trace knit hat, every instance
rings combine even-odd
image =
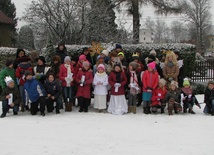
[[[170,86],[174,85],[177,89],[178,87],[178,82],[177,82],[173,80],[173,82],[172,80]]]
[[[26,56],[24,56],[18,59],[19,64],[20,63],[23,62],[27,62],[31,60],[30,57]]]
[[[138,63],[134,62],[132,62],[128,64],[130,65],[128,66],[132,66],[133,70],[136,70],[138,67]]]
[[[45,65],[46,61],[44,56],[39,56],[37,59],[38,60],[36,61],[41,60]]]
[[[25,77],[27,77],[29,75],[33,75],[31,71],[27,70],[25,72]]]
[[[183,85],[184,86],[190,86],[190,83],[188,78],[184,78]]]
[[[156,63],[154,62],[152,62],[147,65],[147,66],[153,69],[154,70],[156,66]]]
[[[67,56],[64,58],[64,62],[68,61],[72,61],[71,60],[69,56]]]
[[[10,76],[6,76],[4,80],[7,86],[12,82],[14,82],[14,81]]]
[[[84,61],[82,65],[83,67],[90,66],[90,63],[88,61]]]
[[[105,66],[103,64],[99,64],[97,68],[98,71],[99,68],[103,68],[101,69],[105,70]]]
[[[86,61],[86,56],[82,54],[82,55],[79,56],[79,61],[83,60]]]
[[[13,65],[13,60],[9,59],[7,59],[5,63],[5,64],[8,68],[12,63]]]
[[[209,84],[207,85],[212,84],[214,85],[214,81],[211,80],[207,83]]]
[[[159,84],[160,82],[164,87],[166,85],[166,81],[162,78],[159,80]]]
[[[102,50],[104,51],[100,52],[106,56],[110,55],[108,54],[110,53],[106,50]]]
[[[122,49],[122,46],[120,44],[116,44],[116,49]]]
[[[105,58],[101,55],[98,55],[97,58],[97,60],[102,59],[103,59]]]
[[[156,56],[156,51],[153,49],[152,49],[149,54],[149,55],[153,55]]]
[[[119,51],[118,56],[122,55],[124,58],[124,53],[123,52],[120,52]]]

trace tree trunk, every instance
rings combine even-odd
[[[140,22],[139,17],[140,19],[139,10],[139,0],[132,0],[133,17],[133,43],[135,44],[139,43],[139,34]]]

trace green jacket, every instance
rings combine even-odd
[[[7,86],[4,80],[6,76],[10,76],[14,81],[16,86],[17,86],[17,83],[15,74],[15,70],[12,68],[13,69],[6,67],[4,69],[0,71],[0,87],[1,85],[2,89],[5,89]]]
[[[12,88],[6,87],[3,91],[0,98],[1,98],[1,102],[2,101],[8,100],[6,98],[7,94],[8,96],[11,92],[13,95],[13,102],[15,105],[19,105],[21,101],[21,96],[18,88],[16,87]]]

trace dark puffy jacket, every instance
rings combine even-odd
[[[6,87],[3,91],[1,95],[1,101],[3,101],[7,100],[6,97],[8,95],[12,93],[13,95],[13,102],[15,105],[19,105],[21,101],[21,96],[19,91],[17,87],[12,88]]]
[[[164,102],[168,102],[172,97],[175,101],[175,102],[180,103],[181,99],[181,91],[178,89],[174,90],[173,92],[173,90],[169,90],[166,95],[164,101]]]
[[[214,88],[213,90],[209,90],[208,87],[205,91],[204,96],[204,102],[207,104],[211,104],[211,102],[214,98]]]
[[[58,82],[57,81],[49,82],[47,79],[44,85],[45,91],[46,89],[47,94],[51,94],[51,96],[54,96],[56,98],[60,97],[62,90],[62,89]]]

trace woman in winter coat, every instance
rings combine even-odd
[[[71,60],[69,56],[66,56],[64,60],[64,65],[63,63],[60,67],[59,77],[62,83],[63,95],[64,100],[65,104],[65,111],[67,111],[71,112],[72,111],[73,99],[74,95],[73,97],[73,87],[74,83],[73,82],[75,78],[75,71],[73,67],[73,63],[72,65]]]
[[[56,55],[52,57],[51,67],[50,68],[49,72],[54,74],[55,80],[59,80],[59,75],[61,63],[61,58],[58,56]]]
[[[19,58],[18,62],[19,62],[18,68],[17,68],[15,73],[16,75],[16,79],[17,77],[20,92],[22,99],[20,104],[21,108],[21,111],[23,112],[26,110],[24,109],[29,110],[29,107],[28,106],[24,104],[24,84],[26,81],[24,72],[28,70],[29,71],[32,73],[33,73],[33,70],[29,63],[30,59],[30,58],[26,56],[22,56],[24,57]]]
[[[120,64],[115,64],[113,70],[110,74],[108,80],[111,87],[111,93],[109,105],[108,110],[108,112],[117,115],[121,115],[128,112],[127,102],[125,96],[125,86],[127,82],[127,78],[125,74],[122,70],[122,68]]]
[[[143,97],[143,105],[144,113],[147,114],[151,113],[150,108],[152,94],[153,92],[157,87],[159,79],[159,76],[156,70],[155,69],[156,63],[154,62],[148,64],[148,70],[147,70],[143,73],[142,80],[143,85],[142,89],[143,93],[142,99]]]
[[[36,65],[33,69],[35,78],[41,82],[43,85],[46,79],[47,75],[47,74],[49,71],[50,67],[46,66],[45,62],[46,63],[44,56],[43,58],[43,56],[39,56],[37,59],[37,67]]]
[[[164,109],[166,105],[166,103],[164,101],[165,95],[166,97],[167,90],[165,86],[166,85],[166,81],[164,79],[160,79],[159,82],[158,88],[155,89],[152,95],[151,101],[153,102],[151,104],[152,110],[153,111],[151,112],[156,113],[158,108],[162,109],[161,110],[161,113],[164,113]]]
[[[172,81],[176,81],[177,83],[178,79],[179,71],[179,67],[177,61],[177,59],[173,51],[168,51],[166,55],[166,57],[163,69],[163,75],[165,80],[169,83]]]
[[[181,100],[181,92],[179,88],[178,90],[178,82],[174,81],[171,81],[169,88],[169,90],[166,95],[164,101],[165,99],[165,101],[168,105],[168,114],[170,115],[174,114],[172,113],[173,111],[173,109],[176,114],[181,112],[182,111]]]
[[[65,57],[67,56],[67,48],[65,47],[65,43],[62,41],[60,41],[57,48],[56,49],[55,55],[59,56],[61,60],[61,62],[63,62]]]
[[[84,61],[82,65],[83,66],[82,70],[79,70],[75,79],[77,84],[78,84],[77,92],[76,96],[78,99],[78,103],[80,106],[79,112],[88,112],[88,108],[90,104],[91,92],[91,85],[93,82],[93,74],[91,70],[90,72],[90,63],[88,61]]]
[[[53,73],[49,73],[45,83],[44,86],[45,89],[47,93],[47,99],[46,97],[47,105],[47,111],[49,112],[53,112],[54,108],[54,102],[56,102],[56,114],[59,114],[60,113],[60,109],[62,104],[61,94],[62,90],[61,85],[57,82],[59,81],[56,81]]]
[[[13,68],[16,70],[20,62],[19,63],[19,58],[24,57],[22,56],[26,56],[26,52],[22,49],[17,49],[16,56],[16,58],[13,64]]]
[[[5,65],[6,67],[2,70],[0,72],[0,85],[2,89],[5,89],[7,86],[4,80],[6,76],[10,76],[13,80],[15,83],[16,88],[17,86],[16,78],[15,73],[15,71],[13,67],[13,61],[9,59],[7,61],[6,59]]]
[[[98,64],[97,71],[94,77],[93,84],[95,86],[94,89],[94,108],[99,110],[99,112],[101,112],[105,109],[106,109],[107,96],[108,92],[107,88],[108,82],[108,76],[105,71],[105,66],[102,64],[100,64],[99,66]]]

